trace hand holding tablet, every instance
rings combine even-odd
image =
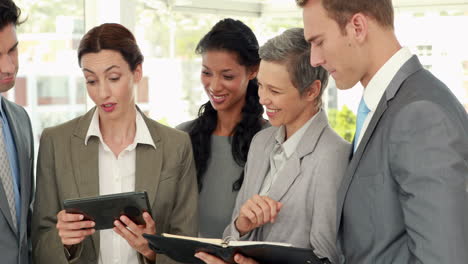
[[[84,216],[83,220],[89,220],[95,223],[94,229],[97,230],[109,229],[114,227],[114,221],[120,219],[121,216],[124,215],[137,225],[144,225],[145,221],[142,215],[143,212],[147,212],[151,214],[150,206],[146,192],[129,192],[123,193],[73,199],[66,199],[63,203],[66,213],[71,214],[80,214]]]

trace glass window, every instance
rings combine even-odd
[[[19,71],[15,87],[6,97],[25,107],[31,119],[36,144],[36,148],[39,142],[39,138],[43,128],[64,122],[86,111],[86,94],[82,79],[83,78],[76,60],[76,49],[80,39],[84,32],[84,0],[43,0],[39,1],[15,0],[15,2],[22,11],[22,17],[27,20],[17,28],[19,43]]]

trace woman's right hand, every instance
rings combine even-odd
[[[59,235],[63,244],[68,248],[73,245],[81,243],[87,236],[92,235],[95,231],[94,227],[96,222],[92,221],[84,220],[84,216],[80,214],[74,214],[66,213],[64,209],[57,214],[57,223],[56,227]]]
[[[263,225],[267,223],[274,223],[275,220],[282,206],[282,203],[275,201],[269,197],[265,196],[254,195],[251,199],[247,200],[241,208],[239,212],[239,215],[234,224],[241,236],[245,235],[252,230]]]

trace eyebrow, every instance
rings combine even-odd
[[[222,73],[231,71],[235,71],[232,69],[226,69],[221,71]],[[205,65],[201,65],[208,70],[212,70],[210,68]]]
[[[19,43],[20,42],[16,42],[9,50],[9,52],[10,52],[16,49]]]
[[[103,72],[107,72],[114,68],[120,68],[120,67],[116,65],[113,65],[109,67]],[[84,71],[86,71],[94,74],[96,73],[91,70],[86,68],[81,69]]]
[[[259,84],[263,85],[271,89],[282,90],[281,88],[271,84],[264,84],[259,80],[257,79]]]
[[[8,53],[16,49],[19,43],[18,40],[8,51]],[[1,51],[0,53],[1,55]]]
[[[310,36],[307,40],[307,42],[311,43],[315,41],[322,36],[322,33],[319,34],[311,37]]]

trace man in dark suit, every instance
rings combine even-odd
[[[296,0],[303,9],[306,40],[311,43],[311,65],[325,67],[334,78],[339,89],[348,89],[360,82],[365,90],[358,110],[356,134],[354,141],[353,155],[338,194],[338,246],[342,252],[341,261],[349,264],[386,263],[422,263],[426,264],[447,263],[468,263],[468,220],[467,216],[468,148],[468,121],[466,111],[446,86],[422,66],[417,57],[399,44],[394,32],[394,14],[391,0]]]
[[[0,253],[1,263],[19,263],[23,264],[30,263],[30,252],[29,248],[31,206],[33,187],[33,168],[34,156],[32,131],[29,118],[25,110],[21,107],[0,96],[0,235]],[[0,5],[0,93],[6,92],[14,86],[18,67],[18,42],[16,34],[16,27],[19,23],[20,9],[10,0],[1,0]]]

